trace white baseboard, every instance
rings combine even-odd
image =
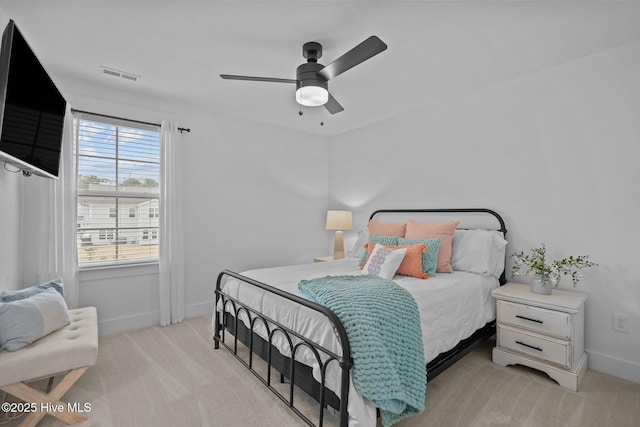
[[[201,316],[206,315],[212,315],[214,307],[214,301],[207,301],[209,302],[204,302],[196,304],[193,304],[185,306],[185,318],[189,318]]]
[[[159,323],[159,311],[157,312],[146,313],[112,319],[107,319],[99,320],[98,324],[99,334],[100,336],[138,329],[160,324]]]
[[[593,351],[585,350],[588,355],[588,368],[597,371],[620,378],[637,383],[640,383],[640,364],[630,361],[617,358]]]
[[[160,321],[159,311],[155,312],[139,314],[112,319],[107,319],[99,320],[98,324],[100,336],[133,330],[153,326],[159,325]],[[211,315],[213,312],[214,301],[211,301],[185,306],[185,318],[190,318],[205,315]]]

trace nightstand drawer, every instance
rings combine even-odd
[[[572,335],[572,318],[571,314],[562,312],[554,311],[522,304],[500,300],[497,302],[498,312],[498,323],[505,324],[517,327],[567,340],[570,340]]]
[[[571,344],[567,341],[551,338],[504,326],[498,324],[498,341],[500,347],[535,357],[555,364],[562,367],[571,368]]]

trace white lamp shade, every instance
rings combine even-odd
[[[322,87],[309,85],[311,86],[307,86],[301,87],[296,90],[296,101],[300,104],[306,106],[320,106],[325,104],[328,100],[329,95],[327,90]]]
[[[327,212],[326,223],[326,230],[350,230],[353,228],[352,217],[352,211],[345,211],[331,210]]]

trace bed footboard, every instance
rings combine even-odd
[[[303,347],[308,348],[313,354],[320,368],[321,376],[317,399],[319,403],[318,427],[323,425],[323,410],[326,405],[325,395],[331,393],[325,386],[327,367],[330,363],[338,363],[341,375],[339,408],[340,426],[348,426],[348,399],[350,376],[352,362],[348,338],[342,323],[332,311],[325,307],[231,271],[225,270],[218,275],[215,292],[216,298],[214,345],[217,350],[221,344],[226,348],[270,390],[292,409],[298,416],[311,426],[316,425],[294,405],[294,386],[307,383],[296,380],[296,375],[304,372],[308,376],[310,368],[296,361],[295,358],[298,350]],[[272,319],[225,293],[221,288],[224,278],[232,277],[247,285],[256,287],[321,313],[330,321],[340,341],[341,356],[305,337],[288,327]],[[289,395],[285,396],[272,386],[271,371],[272,367],[290,380]],[[275,334],[282,334],[288,343],[291,354],[290,363],[278,352],[272,341]],[[266,352],[267,378],[263,378],[253,367],[253,356],[254,352],[263,358]],[[240,341],[246,343],[248,337],[249,363],[238,355],[238,340],[244,336],[245,339]],[[265,343],[254,330],[258,322],[265,328],[268,337]],[[229,330],[234,335],[233,345],[226,344],[224,329]],[[243,312],[249,320],[249,326],[245,327],[239,316]],[[303,390],[314,397],[315,391],[303,386]],[[320,354],[327,356],[324,362]],[[239,332],[248,329],[243,335]],[[335,403],[335,394],[331,400]],[[289,372],[282,372],[288,368]]]

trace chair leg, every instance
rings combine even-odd
[[[47,388],[46,387],[46,392],[47,394],[50,393],[53,383],[55,376],[53,376],[49,378]]]
[[[88,368],[87,366],[69,371],[65,377],[47,394],[41,392],[23,383],[17,383],[1,386],[0,389],[28,403],[35,403],[37,411],[29,413],[19,426],[21,427],[30,427],[34,426],[47,414],[54,416],[67,424],[74,424],[89,419],[84,413],[70,411],[68,405],[60,400],[63,396]]]

